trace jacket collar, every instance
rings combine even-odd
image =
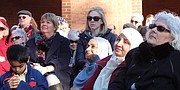
[[[46,59],[48,60],[49,57],[58,49],[61,44],[62,40],[65,40],[60,38],[62,38],[59,33],[56,33],[56,34],[50,47],[49,51],[48,51]],[[58,42],[60,43],[57,43]]]
[[[139,47],[140,51],[140,52],[142,55],[140,56],[144,56],[142,57],[146,59],[144,60],[148,60],[148,61],[153,59],[157,59],[157,60],[167,57],[171,51],[175,50],[174,49],[169,43],[165,43],[161,45],[155,46],[157,47],[152,47],[151,45],[147,43],[147,41],[146,41],[142,43],[141,43]]]

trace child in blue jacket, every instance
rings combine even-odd
[[[11,66],[11,67],[10,71],[1,76],[0,81],[0,90],[48,90],[48,84],[46,78],[37,70],[33,69],[29,63],[28,64],[29,57],[27,49],[23,46],[19,45],[13,45],[9,47],[6,53],[7,54],[7,58]]]

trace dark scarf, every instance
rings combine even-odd
[[[55,34],[52,34],[54,35],[49,38],[42,37],[44,36],[40,33],[41,34],[37,34],[35,37],[35,43],[38,49],[37,48],[36,53],[38,57],[38,60],[37,58],[36,62],[42,64],[40,65],[44,66],[44,61],[46,57],[46,55],[51,45],[54,38]]]
[[[170,52],[174,50],[174,49],[169,43],[165,43],[161,45],[155,46],[157,47],[151,47],[153,46],[147,43],[148,42],[145,42],[141,43],[139,47],[141,56],[143,57],[141,58],[145,58],[142,60],[145,60],[149,62],[150,61],[155,60],[153,59],[160,60],[168,56]]]

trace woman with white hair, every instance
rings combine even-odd
[[[86,61],[86,67],[78,74],[74,80],[73,85],[73,87],[72,90],[73,90],[73,88],[79,88],[80,90],[83,87],[86,82],[94,72],[96,70],[97,66],[96,62],[101,59],[105,58],[107,56],[112,54],[112,51],[111,46],[108,40],[105,39],[100,37],[93,37],[95,38],[91,39],[90,40],[88,43],[87,47],[85,51]]]
[[[141,43],[139,47],[133,50],[129,51],[129,52],[126,57],[126,66],[120,69],[118,74],[114,81],[110,84],[109,89],[110,90],[180,90],[180,60],[180,30],[179,25],[180,27],[180,17],[173,14],[174,13],[168,12],[163,11],[156,14],[152,24],[149,25],[149,29],[146,35],[146,41],[142,43]]]
[[[16,29],[12,31],[12,35],[11,42],[14,44],[18,44],[24,46],[25,46],[27,39],[27,35],[25,31],[20,28],[16,28]]]
[[[113,54],[97,62],[98,66],[98,67],[92,76],[87,82],[82,89],[83,90],[107,90],[109,85],[114,79],[114,78],[117,74],[117,73],[121,67],[123,67],[125,64],[124,59],[125,61],[125,56],[129,50],[134,49],[132,48],[138,47],[141,42],[143,42],[143,39],[140,33],[136,30],[132,28],[124,28],[117,37],[115,42],[114,45],[114,50]]]

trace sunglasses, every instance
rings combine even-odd
[[[136,25],[138,23],[138,21],[131,20],[131,23],[135,22]]]
[[[149,29],[153,29],[153,28],[157,27],[157,31],[162,32],[169,32],[170,34],[170,30],[169,30],[164,27],[159,25],[158,27],[156,24],[150,24],[149,27]]]
[[[19,16],[18,18],[21,19],[25,19],[27,17],[23,16]]]
[[[71,44],[72,43],[77,43],[78,41],[69,40]]]
[[[11,38],[11,42],[17,40],[24,37],[21,36],[16,36]]]
[[[4,27],[0,27],[0,31],[2,31],[6,29]]]
[[[102,19],[98,16],[91,17],[93,16],[87,16],[87,20],[90,21],[92,21],[92,19],[95,21],[99,21],[99,19]]]

